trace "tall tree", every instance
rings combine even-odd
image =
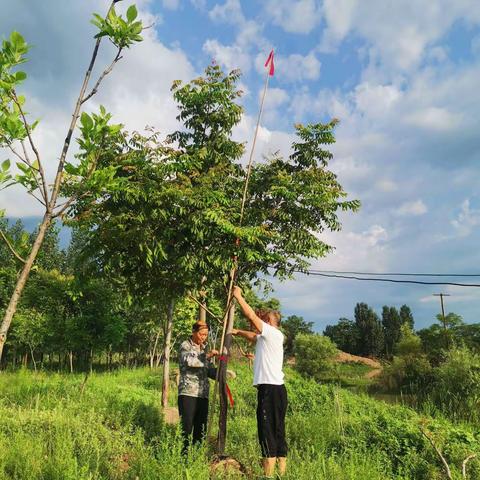
[[[89,249],[105,273],[120,272],[135,292],[151,295],[170,295],[172,301],[177,301],[189,290],[204,289],[204,278],[215,296],[225,295],[225,289],[234,261],[238,259],[238,281],[244,284],[256,279],[259,273],[273,274],[284,278],[309,265],[309,259],[324,255],[332,248],[319,239],[318,231],[339,229],[338,210],[357,210],[359,201],[345,200],[346,194],[333,173],[328,170],[328,160],[333,156],[323,147],[334,142],[333,130],[337,122],[296,127],[298,139],[292,146],[293,153],[287,160],[277,154],[264,163],[255,165],[252,171],[243,224],[239,223],[244,184],[247,173],[240,161],[244,148],[242,144],[231,139],[233,127],[240,122],[242,110],[237,101],[241,93],[236,86],[239,76],[238,70],[226,74],[217,66],[208,66],[204,76],[185,84],[174,82],[173,94],[180,111],[178,119],[184,125],[163,142],[155,131],[146,135],[122,133],[123,142],[111,156],[102,155],[102,166],[116,165],[114,177],[122,182],[122,190],[113,191],[94,204],[82,192],[83,186],[75,182],[76,195],[83,198],[69,212],[73,221],[88,231]]]
[[[400,314],[401,321],[402,325],[407,324],[413,331],[414,327],[414,318],[412,313],[410,307],[405,304],[401,306],[399,314]]]
[[[293,355],[294,351],[294,346],[295,338],[300,334],[313,334],[313,322],[309,322],[305,321],[303,317],[295,315],[291,315],[281,322],[281,327],[286,336],[284,347],[285,355],[289,356]]]
[[[385,352],[388,357],[392,356],[395,344],[400,340],[401,332],[402,320],[399,313],[395,307],[383,306],[382,313],[382,324],[384,333],[385,347]]]
[[[360,347],[359,343],[360,339],[360,333],[358,325],[354,322],[346,318],[340,318],[336,325],[329,325],[325,328],[324,335],[330,338],[340,350],[352,354],[360,354]]]
[[[354,312],[356,324],[359,330],[359,351],[361,355],[372,356],[377,356],[382,353],[384,346],[384,335],[382,326],[376,313],[365,303],[357,303]]]
[[[78,199],[74,194],[61,203],[60,192],[67,167],[67,155],[76,124],[85,102],[95,95],[103,79],[110,73],[114,66],[122,57],[122,52],[136,42],[141,42],[142,22],[136,20],[137,11],[135,6],[128,7],[125,19],[116,14],[114,7],[118,0],[113,0],[105,18],[95,13],[92,23],[98,28],[92,56],[83,81],[57,165],[57,171],[52,184],[48,181],[41,156],[36,144],[33,132],[38,122],[29,122],[25,108],[25,97],[18,93],[18,88],[26,78],[25,72],[16,69],[25,62],[29,46],[18,32],[12,32],[8,40],[4,40],[0,52],[0,147],[8,148],[17,160],[18,175],[13,176],[10,172],[10,161],[5,159],[0,168],[0,188],[16,183],[20,184],[44,207],[44,214],[31,248],[19,275],[0,327],[0,360],[10,326],[19,301],[31,270],[44,241],[46,233],[53,219],[61,217],[67,208]],[[107,37],[115,46],[117,51],[112,63],[101,73],[90,92],[87,91],[100,46],[103,37]],[[95,185],[108,184],[110,177],[107,172],[97,172],[97,155],[93,154],[83,158],[81,164],[83,180],[96,179]],[[82,120],[83,128],[96,126],[90,117],[84,113]],[[96,130],[95,135],[113,133],[110,128]]]

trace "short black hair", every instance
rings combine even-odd
[[[204,328],[208,329],[209,328],[207,323],[198,321],[192,325],[192,332],[197,332]]]

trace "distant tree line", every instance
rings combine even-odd
[[[365,303],[357,303],[354,312],[354,321],[341,317],[336,325],[329,325],[325,328],[324,335],[330,338],[340,350],[356,355],[377,357],[382,356],[391,357],[400,337],[402,325],[407,325],[413,330],[414,321],[411,309],[405,304],[398,311],[396,307],[383,306],[381,320],[374,310]]]

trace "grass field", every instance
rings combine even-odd
[[[89,479],[209,479],[209,453],[207,447],[193,451],[186,459],[180,456],[181,439],[177,426],[163,424],[159,398],[161,379],[159,371],[137,369],[90,375],[83,389],[84,375],[22,372],[0,373],[0,479],[84,480]],[[461,478],[460,471],[461,462],[468,454],[480,451],[480,437],[472,426],[451,423],[441,418],[422,417],[407,407],[391,405],[333,386],[316,384],[287,369],[287,385],[289,396],[287,431],[290,449],[288,479],[432,480],[445,478],[439,458],[419,429],[421,424],[430,431],[436,443],[452,466],[454,478]],[[245,364],[233,364],[238,376],[229,382],[235,399],[235,406],[229,415],[227,452],[243,464],[250,479],[261,475],[255,425],[255,390],[251,385],[251,372]],[[469,464],[469,479],[480,479],[480,464],[475,460]],[[175,388],[172,387],[171,405],[176,405]]]

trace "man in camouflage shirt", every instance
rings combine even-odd
[[[201,322],[196,322],[192,328],[192,337],[181,344],[179,352],[179,362],[180,378],[178,390],[178,406],[184,440],[184,453],[188,448],[191,438],[194,443],[200,442],[205,434],[208,416],[209,378],[215,378],[216,371],[209,359],[219,354],[215,349],[207,353],[205,349],[205,343],[208,337],[208,324]]]

